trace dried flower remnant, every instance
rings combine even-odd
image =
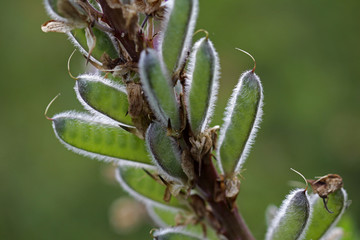
[[[343,187],[343,181],[341,177],[337,174],[329,174],[324,176],[323,176],[316,180],[307,180],[311,186],[314,193],[317,194],[323,199],[324,205],[326,209],[329,213],[334,213],[328,209],[327,204],[328,195],[335,192]]]

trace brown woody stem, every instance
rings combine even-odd
[[[199,177],[197,183],[197,187],[200,191],[207,202],[210,206],[216,219],[217,219],[221,226],[221,233],[229,239],[227,240],[255,240],[242,217],[238,211],[237,206],[231,206],[227,203],[226,199],[219,201],[215,201],[215,192],[217,181],[220,178],[211,160],[211,156],[209,152],[204,158],[201,169],[201,177]],[[195,172],[198,172],[199,165],[195,163]]]

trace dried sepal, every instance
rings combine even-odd
[[[316,180],[307,180],[307,181],[311,186],[314,193],[319,195],[321,198],[325,198],[330,194],[342,188],[343,184],[343,181],[340,175],[336,174],[330,174],[320,177]]]
[[[219,141],[219,145],[217,155],[219,166],[222,172],[228,177],[238,174],[248,155],[255,138],[261,120],[263,100],[262,86],[259,77],[251,70],[243,73],[228,103],[224,116],[224,123],[220,130]]]
[[[202,132],[207,128],[212,116],[216,100],[217,90],[218,92],[219,66],[219,62],[217,54],[211,42],[208,38],[203,38],[196,42],[193,48],[188,69],[189,76],[186,82],[186,99],[189,122],[195,134]]]
[[[157,15],[159,11],[163,11],[163,7],[161,6],[163,1],[161,0],[150,0],[152,1],[146,0],[147,1],[141,0],[134,0],[134,2],[137,8],[137,11],[143,13],[147,15]]]
[[[66,33],[67,33],[76,28],[76,26],[62,21],[53,20],[49,20],[51,21],[48,21],[41,26],[41,30],[46,33],[49,32]]]
[[[291,239],[298,240],[303,239],[304,235],[309,224],[311,210],[306,190],[302,189],[296,189],[291,192],[286,198],[283,202],[276,216],[271,223],[268,229],[265,239],[268,240],[276,240]]]

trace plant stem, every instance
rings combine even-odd
[[[250,231],[246,225],[236,206],[230,207],[226,199],[218,202],[214,199],[217,180],[219,177],[215,168],[211,160],[211,154],[209,153],[204,156],[204,160],[201,169],[201,177],[199,177],[197,183],[197,187],[201,192],[203,196],[208,203],[211,207],[214,215],[221,225],[221,233],[229,239],[227,240],[255,240]],[[199,172],[198,171],[199,164],[195,164],[195,172]]]

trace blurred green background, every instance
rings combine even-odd
[[[255,145],[245,166],[240,197],[240,208],[249,226],[257,238],[262,239],[265,232],[264,211],[269,203],[278,205],[291,188],[287,182],[301,179],[288,169],[295,168],[309,178],[335,172],[342,176],[352,204],[347,213],[360,222],[360,193],[359,189],[360,161],[360,0],[343,1],[333,0],[304,1],[267,0],[200,0],[200,13],[197,27],[208,30],[220,57],[222,71],[221,86],[216,121],[221,124],[222,113],[227,99],[241,72],[252,67],[252,60],[234,49],[239,47],[253,54],[257,61],[257,73],[262,79],[265,92],[264,118]],[[66,62],[73,48],[64,35],[42,33],[39,25],[48,20],[41,1],[2,1],[0,12],[0,48],[1,58],[0,104],[1,108],[0,129],[0,239],[147,239],[151,224],[140,225],[127,233],[117,234],[109,222],[110,205],[123,194],[120,189],[109,177],[110,166],[84,158],[66,150],[55,138],[49,121],[45,120],[43,112],[48,102],[58,93],[63,93],[51,108],[49,115],[68,109],[81,109],[72,90],[74,83],[67,73]],[[84,66],[78,54],[72,61],[72,70],[74,74],[80,73]]]

